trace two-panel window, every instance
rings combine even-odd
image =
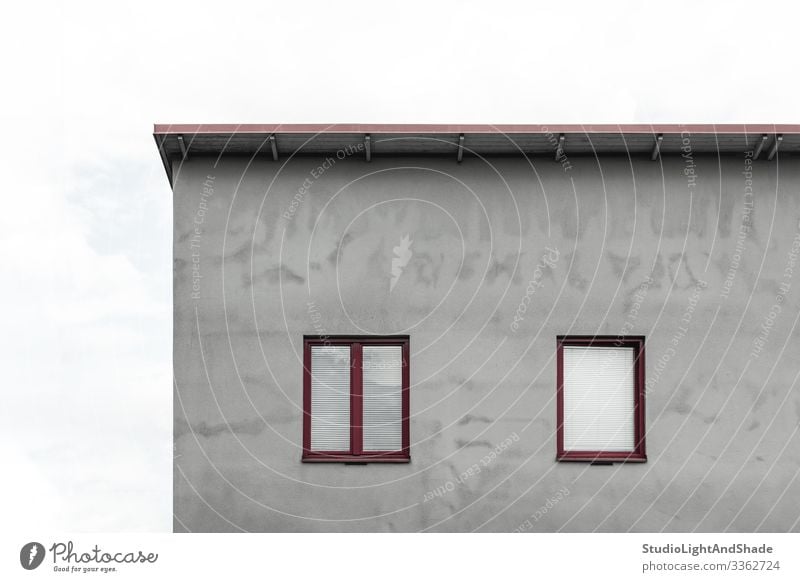
[[[409,336],[328,337],[323,339],[309,336],[304,339],[304,411],[303,460],[309,462],[406,462],[410,461],[409,400]],[[557,341],[557,417],[556,440],[558,461],[604,462],[645,461],[644,390],[644,337],[558,336]]]
[[[360,462],[407,462],[409,458],[409,340],[407,336],[373,337],[304,338],[304,418],[303,461]]]

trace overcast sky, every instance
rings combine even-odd
[[[389,10],[377,2],[267,3],[226,2],[146,3],[72,2],[5,7],[0,47],[3,74],[2,205],[0,209],[0,266],[2,270],[2,391],[0,452],[5,460],[2,502],[3,527],[8,531],[172,531],[171,195],[152,137],[152,123],[189,122],[424,122],[453,123],[800,122],[797,99],[797,15],[753,2],[722,2],[715,6],[670,2],[663,10],[646,3],[594,3],[560,2],[504,4],[497,2],[404,2]]]

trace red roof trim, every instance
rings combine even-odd
[[[687,132],[694,134],[776,134],[800,134],[800,124],[564,124],[542,125],[514,124],[510,125],[472,124],[456,124],[452,125],[438,124],[155,124],[153,132],[157,135],[184,134],[211,134],[256,133],[261,134],[284,133],[386,133],[411,134],[476,133],[491,134],[580,133],[673,134]]]

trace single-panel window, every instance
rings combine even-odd
[[[558,387],[558,424],[557,443],[559,460],[615,461],[646,461],[644,443],[644,338],[578,337],[558,337],[557,349]]]
[[[361,337],[341,336],[325,338],[306,337],[304,349],[304,412],[303,461],[355,462],[356,463],[381,461],[388,462],[407,462],[409,458],[409,342],[407,336],[391,337]]]

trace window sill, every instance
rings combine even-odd
[[[638,452],[627,453],[607,452],[577,451],[562,451],[557,456],[557,461],[564,462],[585,462],[601,464],[610,463],[622,463],[626,462],[637,463],[642,463],[647,462],[646,454]]]
[[[304,463],[334,463],[357,464],[382,463],[410,463],[410,455],[403,453],[382,453],[357,455],[329,453],[316,453],[312,452],[303,454],[301,461]]]

